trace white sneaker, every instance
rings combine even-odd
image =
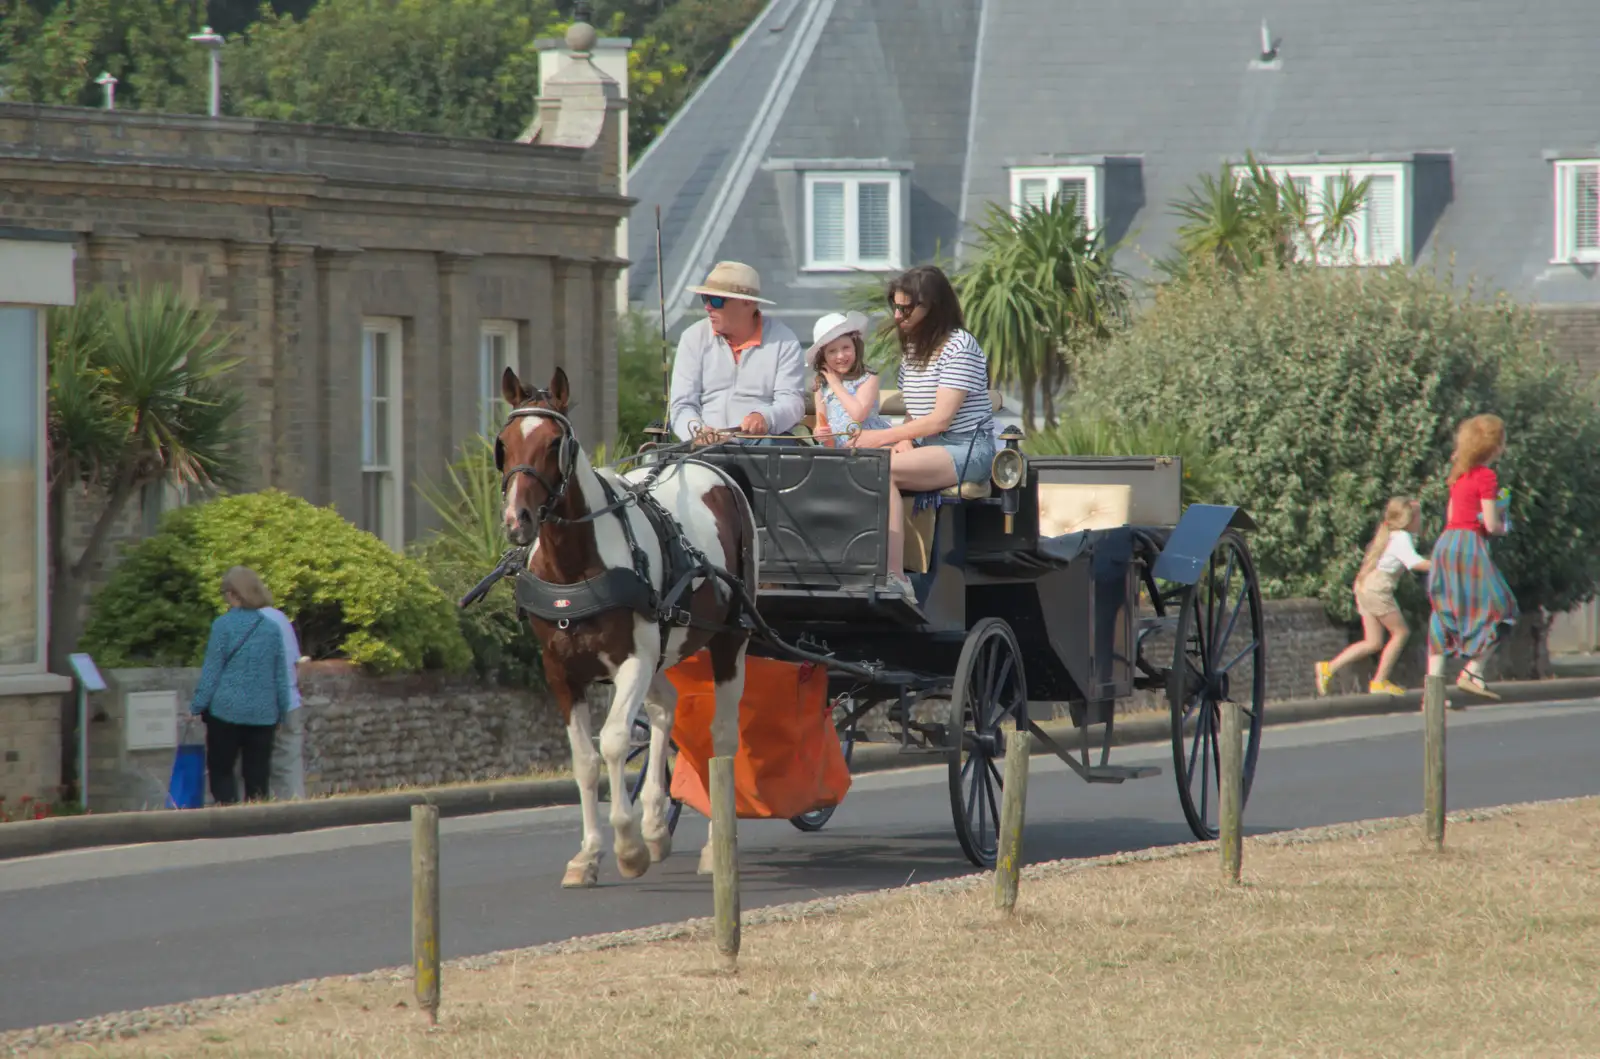
[[[914,587],[905,574],[887,574],[887,587],[901,593],[907,601],[915,605],[917,601]]]

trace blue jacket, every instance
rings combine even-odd
[[[199,681],[190,708],[195,715],[209,710],[214,717],[232,723],[250,725],[275,725],[281,722],[291,706],[283,640],[278,628],[262,611],[234,608],[216,619],[211,628]]]

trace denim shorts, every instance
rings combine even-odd
[[[952,458],[959,482],[968,483],[982,482],[989,479],[995,450],[993,436],[986,428],[964,432],[945,432],[920,439],[920,447],[941,447],[948,450]]]

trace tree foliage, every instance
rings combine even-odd
[[[1426,271],[1397,267],[1369,270],[1299,267],[1222,277],[1202,270],[1161,288],[1138,324],[1083,359],[1078,380],[1081,398],[1099,408],[1176,418],[1229,460],[1231,501],[1243,505],[1260,525],[1251,542],[1269,596],[1318,596],[1336,618],[1354,619],[1350,585],[1387,497],[1412,494],[1423,501],[1426,535],[1441,529],[1448,490],[1445,481],[1455,426],[1468,415],[1492,410],[1506,419],[1510,447],[1498,470],[1512,490],[1516,532],[1494,544],[1495,556],[1526,612],[1542,606],[1556,613],[1594,596],[1600,578],[1600,462],[1600,419],[1595,394],[1542,348],[1531,313],[1504,298],[1488,299]]]
[[[186,39],[200,28],[205,13],[198,0],[0,0],[0,79],[5,99],[61,105],[100,106],[103,92],[95,80],[105,71],[117,78],[118,107],[174,111],[205,111],[208,95],[208,60],[202,49]]]
[[[83,645],[105,666],[200,664],[211,621],[227,609],[220,593],[220,578],[229,567],[242,564],[257,571],[274,595],[276,605],[297,624],[303,651],[314,658],[345,658],[381,672],[465,668],[471,660],[452,605],[419,564],[401,556],[333,511],[274,490],[230,496],[168,513],[158,533],[130,549],[106,586],[96,594]]]
[[[1187,424],[1174,420],[1134,415],[1122,415],[1076,402],[1064,409],[1059,424],[1026,438],[1023,448],[1031,455],[1120,456],[1176,456],[1182,464],[1181,503],[1228,503],[1233,483],[1227,459]]]

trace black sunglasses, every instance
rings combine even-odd
[[[892,313],[896,316],[909,315],[914,312],[917,307],[916,302],[904,303],[900,303],[892,297],[889,300],[889,305]]]
[[[728,299],[725,296],[702,294],[701,299],[705,307],[712,309],[723,309]]]

